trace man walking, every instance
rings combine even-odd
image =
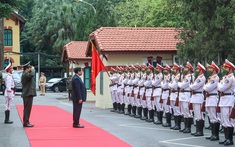
[[[82,69],[79,67],[78,67],[74,69],[74,71],[75,75],[73,77],[71,83],[72,81],[71,88],[72,88],[71,95],[72,93],[71,98],[73,102],[73,127],[76,128],[84,128],[84,126],[80,125],[79,120],[80,120],[80,116],[82,108],[83,101],[84,102],[85,102],[87,97],[87,92],[85,86],[80,77],[82,74]]]
[[[29,120],[31,112],[33,101],[33,97],[36,96],[36,85],[34,80],[35,74],[35,70],[33,66],[30,66],[30,62],[26,63],[28,64],[23,65],[23,69],[24,71],[21,78],[22,82],[22,93],[21,97],[23,98],[24,107],[23,114],[23,126],[26,127],[32,127],[35,125],[31,124],[30,124]]]

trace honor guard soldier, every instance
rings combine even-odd
[[[119,102],[120,106],[118,106],[119,110],[118,114],[119,113],[122,114],[124,113],[125,106],[123,93],[124,87],[123,83],[124,77],[124,69],[121,67],[119,67],[119,72],[120,76],[118,82],[118,91],[117,89],[118,94],[117,92],[118,97],[120,104]]]
[[[110,79],[111,83],[110,86],[109,84],[112,99],[113,105],[113,110],[112,108],[111,112],[117,112],[117,86],[119,78],[119,76],[117,74],[117,70],[115,70],[115,69],[111,67],[111,72],[112,70],[111,75]]]
[[[160,104],[160,99],[162,92],[161,83],[163,79],[163,75],[162,73],[163,67],[161,65],[157,64],[156,67],[154,75],[152,82],[153,90],[154,103],[156,108],[157,117],[157,121],[154,122],[154,124],[162,124],[163,112],[163,108],[161,102]]]
[[[150,64],[148,66],[147,72],[146,70],[147,74],[147,79],[144,83],[145,89],[146,89],[145,93],[147,105],[148,110],[149,114],[149,118],[145,121],[150,122],[154,122],[154,106],[152,96],[152,85],[153,71],[154,67]]]
[[[192,113],[189,109],[189,105],[191,94],[190,88],[190,84],[193,83],[194,77],[192,74],[192,73],[194,70],[193,66],[188,62],[187,62],[184,68],[183,73],[184,73],[184,77],[182,81],[177,83],[180,89],[179,98],[179,105],[183,115],[184,119],[184,129],[179,130],[180,132],[187,133],[191,133],[191,126],[193,119]]]
[[[130,90],[129,83],[128,83],[130,79],[130,74],[129,70],[130,72],[129,66],[126,65],[125,68],[125,78],[123,84],[124,82],[124,100],[126,105],[127,103],[127,110],[125,114],[126,115],[130,115],[131,113],[131,105],[129,97],[129,92]]]
[[[143,114],[144,114],[142,118],[141,116],[141,120],[145,120],[147,119],[148,111],[146,100],[145,91],[146,90],[144,84],[147,79],[146,71],[147,67],[144,62],[141,66],[141,71],[142,75],[141,73],[141,78],[139,82],[138,83],[139,87],[139,91],[141,106],[143,110]]]
[[[135,78],[133,82],[134,88],[134,99],[136,104],[137,110],[137,116],[136,114],[135,118],[141,118],[142,114],[141,116],[142,112],[142,109],[140,101],[139,88],[138,82],[140,81],[141,76],[140,65],[137,63],[135,66]]]
[[[192,95],[190,102],[191,103],[192,103],[194,113],[194,117],[196,121],[196,132],[194,133],[192,133],[192,135],[197,136],[203,136],[204,120],[204,116],[202,111],[202,107],[204,100],[203,87],[206,82],[206,77],[205,79],[204,73],[206,70],[204,66],[202,64],[198,63],[196,68],[195,73],[197,77],[193,84],[190,85],[190,87]]]
[[[206,92],[206,104],[205,104],[207,112],[209,117],[211,129],[211,136],[205,138],[212,141],[214,141],[219,140],[219,136],[220,120],[218,117],[216,110],[216,109],[218,102],[218,88],[217,86],[219,82],[219,78],[217,74],[218,72],[219,74],[220,70],[218,66],[212,61],[211,65],[207,66],[207,74],[209,77],[208,81],[204,86],[203,88]]]
[[[177,99],[179,95],[178,94],[178,82],[181,78],[180,67],[178,64],[174,63],[172,70],[172,80],[169,84],[170,90],[171,90],[170,99],[170,103],[172,110],[173,108],[174,116],[175,126],[171,127],[171,129],[176,130],[180,130],[181,128],[181,123],[182,115],[180,111],[179,106],[175,106],[176,100]]]
[[[116,97],[117,109],[118,114],[121,110],[121,106],[119,96],[119,91],[120,93],[119,88],[119,80],[121,76],[121,72],[119,67],[117,66],[116,65],[116,70],[117,82],[115,83],[117,87],[116,94],[115,93]]]
[[[10,115],[11,105],[14,98],[15,92],[15,87],[14,80],[12,76],[13,70],[11,63],[9,63],[9,64],[5,69],[6,73],[7,71],[7,76],[5,78],[5,85],[6,87],[4,95],[5,97],[5,119],[4,123],[7,124],[11,124],[14,122],[9,119]]]
[[[171,110],[170,105],[167,104],[168,99],[170,95],[170,91],[169,93],[170,89],[169,84],[171,80],[171,76],[170,73],[171,69],[169,65],[165,64],[167,65],[164,68],[164,72],[163,70],[164,75],[164,79],[161,83],[161,87],[163,92],[162,91],[163,106],[166,117],[166,123],[162,125],[165,127],[171,127]]]
[[[235,84],[233,71],[235,70],[235,66],[230,61],[226,59],[224,64],[223,67],[223,73],[224,75],[221,81],[219,82],[218,87],[219,92],[221,92],[221,95],[219,105],[221,113],[221,123],[224,128],[225,141],[219,142],[219,144],[229,145],[233,145],[233,138],[234,124],[231,118],[230,117],[234,103],[234,94]]]
[[[133,83],[135,79],[135,68],[132,64],[129,68],[130,68],[131,76],[129,81],[128,82],[130,88],[129,91],[129,97],[132,109],[131,108],[132,112],[130,115],[132,117],[136,116],[136,104],[134,96],[134,83]]]

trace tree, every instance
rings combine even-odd
[[[4,17],[9,17],[12,12],[19,9],[24,3],[20,0],[0,0],[0,12],[1,10],[0,17],[0,70],[4,69]]]
[[[198,62],[209,62],[213,60],[216,62],[218,57],[218,62],[221,63],[227,58],[234,62],[235,48],[234,36],[235,30],[235,23],[234,19],[235,15],[235,0],[223,0],[225,1],[218,0],[200,0],[202,1],[191,0],[187,1],[183,0],[173,1],[174,5],[179,6],[178,9],[184,20],[188,22],[188,26],[183,26],[181,33],[182,42],[178,43],[178,57],[182,59],[185,62],[189,60],[195,63]]]

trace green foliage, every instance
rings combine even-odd
[[[24,1],[20,0],[0,0],[0,9],[1,13],[0,14],[0,18],[5,17],[9,17],[12,12],[14,11],[18,11],[19,8],[24,5]]]
[[[201,1],[191,0],[187,1],[183,0],[179,0],[174,2],[176,3],[174,4],[181,5],[179,12],[182,17],[184,21],[188,21],[188,25],[183,27],[181,35],[182,42],[178,44],[178,54],[179,58],[183,59],[183,62],[186,62],[187,60],[191,61],[195,63],[199,61],[203,63],[206,62],[211,62],[212,60],[217,61],[218,55],[221,63],[227,58],[234,62],[235,48],[234,36],[235,28],[234,29],[235,23],[235,0],[223,0],[225,1],[217,0],[199,0]]]

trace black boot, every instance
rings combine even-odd
[[[228,128],[227,127],[223,127],[225,139],[224,141],[219,141],[219,144],[224,144],[228,139]]]
[[[210,124],[211,128],[211,136],[207,137],[204,137],[206,138],[204,139],[211,140],[212,137],[215,136],[215,131],[214,133],[215,128],[214,130],[215,124],[216,123],[212,123]]]
[[[195,135],[199,130],[199,121],[196,120],[196,131],[197,132],[191,133],[191,135]]]
[[[191,133],[191,127],[193,120],[193,118],[186,118],[187,124],[187,128],[182,132],[185,133]]]
[[[116,112],[117,108],[117,103],[115,101],[113,104],[113,109],[109,111],[113,112]]]
[[[119,103],[117,103],[117,111],[115,112],[119,113],[121,110],[121,104]]]
[[[132,114],[130,114],[131,117],[135,117],[136,115],[136,106],[132,106]]]
[[[121,111],[120,109],[119,114],[123,114],[124,112],[125,106],[124,102],[123,104],[120,104],[121,109],[120,107]]]
[[[7,124],[12,124],[14,122],[9,120],[10,115],[10,111],[8,110],[6,110],[5,113],[5,119],[4,123]]]
[[[232,145],[234,144],[233,139],[233,135],[234,127],[227,127],[228,138],[224,143],[225,146]]]
[[[164,111],[159,111],[157,112],[157,116],[158,120],[154,123],[157,125],[162,124],[163,112]]]
[[[142,107],[138,107],[137,109],[137,113],[139,113],[135,116],[133,117],[135,118],[141,118],[142,112]]]
[[[184,129],[180,129],[179,132],[184,132],[186,130],[187,126],[187,118],[183,118],[184,122]]]
[[[175,125],[170,127],[170,129],[174,129],[177,125],[177,116],[174,116],[174,119]]]
[[[126,115],[130,115],[131,113],[131,105],[129,103],[127,110],[128,111],[124,114]]]
[[[149,110],[149,119],[145,120],[148,122],[154,122],[154,110]]]
[[[144,115],[142,118],[139,119],[143,120],[147,120],[148,110],[149,109],[145,108],[143,109]]]
[[[177,118],[177,122],[176,120],[177,124],[173,129],[174,130],[180,130],[181,128],[181,122],[182,116],[180,115],[175,118]]]
[[[161,126],[165,127],[171,127],[171,113],[166,113],[166,123]]]
[[[214,129],[213,133],[214,131],[214,135],[210,138],[211,141],[215,141],[219,140],[219,133],[220,123],[215,123],[214,122],[213,127],[212,129]]]
[[[195,137],[200,136],[204,136],[203,130],[204,126],[204,120],[199,120],[198,123],[199,123],[198,126],[198,132],[194,134]]]

